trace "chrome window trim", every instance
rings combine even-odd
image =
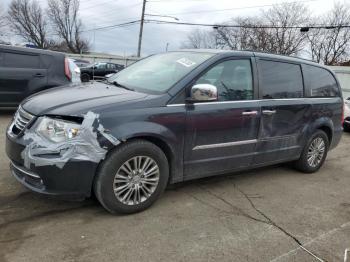
[[[245,140],[232,142],[222,143],[215,144],[201,145],[195,146],[192,150],[210,149],[215,148],[229,147],[232,146],[243,145],[257,143],[258,140],[257,139],[254,139],[250,140]]]
[[[303,100],[307,99],[306,100],[312,99],[310,100],[319,99],[328,100],[340,98],[341,97],[304,97],[302,98],[291,98],[271,99],[263,99],[251,100],[247,100],[227,101],[220,101],[208,102],[204,102],[194,103],[190,105],[201,105],[220,104],[240,103],[243,103],[248,102],[248,103],[252,102],[271,101],[288,101]],[[189,104],[184,103],[180,103],[178,104],[167,104],[167,107],[178,106],[184,106]]]

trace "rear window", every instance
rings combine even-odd
[[[4,65],[5,67],[18,68],[31,68],[35,69],[40,68],[40,59],[38,55],[21,54],[17,53],[6,53],[8,52],[4,53]]]
[[[288,63],[272,61],[260,60],[259,61],[260,90],[263,99],[293,98],[299,98],[303,96],[303,83],[301,69],[300,65]]]
[[[306,92],[308,97],[330,97],[339,96],[339,91],[337,83],[335,79],[331,73],[327,70],[322,68],[308,65],[304,65],[303,68],[306,86]]]

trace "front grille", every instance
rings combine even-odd
[[[34,116],[29,113],[25,111],[20,107],[19,107],[15,115],[12,129],[12,133],[16,135],[18,135],[21,131],[25,130],[24,129],[30,122],[33,118]]]

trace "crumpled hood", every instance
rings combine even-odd
[[[62,115],[68,114],[71,115],[78,115],[86,112],[93,108],[109,104],[122,103],[141,99],[146,97],[146,94],[127,90],[111,85],[99,82],[93,82],[95,83],[90,83],[53,88],[36,94],[27,98],[21,105],[23,109],[35,115],[53,114]]]

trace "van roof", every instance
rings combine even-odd
[[[311,60],[293,56],[281,55],[273,54],[265,52],[250,50],[241,50],[243,51],[235,50],[230,50],[210,49],[182,49],[178,51],[199,52],[203,52],[223,55],[228,54],[230,55],[235,54],[238,56],[242,55],[247,56],[252,56],[268,58],[272,59],[276,59],[293,62],[296,62],[315,65],[322,67],[324,67],[324,66],[316,62]]]
[[[40,49],[35,48],[21,47],[16,46],[4,45],[0,44],[0,50],[10,50],[14,51],[27,52],[40,54],[57,55],[64,55],[64,53],[59,52],[55,51]]]

